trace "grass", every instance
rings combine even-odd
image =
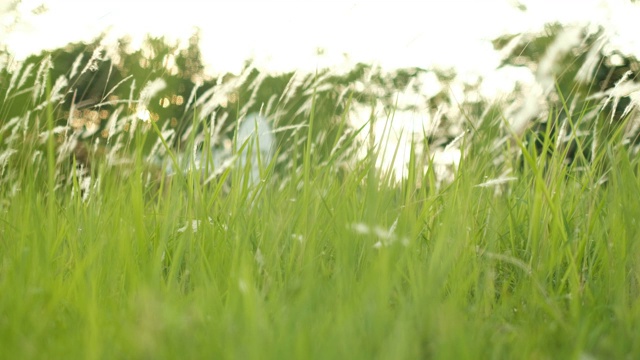
[[[514,134],[501,133],[509,141],[497,141],[494,133],[504,119],[486,119],[462,140],[462,158],[451,182],[439,183],[432,166],[424,172],[425,159],[411,158],[406,180],[391,182],[388,171],[374,167],[380,149],[371,149],[363,159],[344,165],[334,155],[324,159],[314,153],[313,129],[315,118],[309,117],[307,141],[293,151],[291,166],[277,168],[263,159],[261,183],[248,183],[249,168],[223,171],[221,177],[203,186],[197,173],[172,179],[150,177],[143,153],[135,151],[126,173],[104,162],[91,168],[92,184],[82,187],[84,176],[74,171],[61,187],[55,163],[53,136],[44,147],[27,135],[4,169],[12,178],[0,186],[0,294],[0,357],[8,359],[69,358],[249,358],[458,359],[497,358],[633,358],[640,353],[637,335],[640,330],[640,222],[638,158],[615,139],[600,145],[595,161],[582,168],[565,164],[567,153],[550,132],[543,134],[541,150]],[[53,129],[51,106],[24,115],[39,126],[24,133]],[[355,136],[330,141],[345,147],[359,146]]]

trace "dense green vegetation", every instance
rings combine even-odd
[[[428,70],[410,68],[385,75],[363,64],[348,74],[266,75],[248,65],[244,74],[199,79],[196,44],[181,52],[157,40],[144,52],[106,56],[96,44],[79,45],[31,59],[17,69],[2,69],[0,97],[0,346],[2,358],[410,358],[635,358],[640,352],[637,336],[640,325],[640,186],[638,157],[634,139],[636,113],[623,104],[622,112],[596,111],[606,104],[589,96],[613,87],[619,79],[590,90],[570,76],[557,77],[555,98],[527,130],[512,132],[505,105],[478,101],[456,104],[445,91],[431,97],[427,109],[455,104],[458,117],[445,113],[438,129],[416,141],[406,177],[395,180],[391,170],[375,166],[386,144],[367,141],[366,127],[350,127],[350,108],[382,102],[387,112],[369,119],[379,123],[391,122],[398,107],[393,95],[417,84],[411,80]],[[232,137],[236,118],[258,110],[269,116],[275,127],[279,146],[273,159],[260,159],[261,182],[248,182],[249,166],[204,170],[218,175],[187,173],[170,176],[154,160]],[[436,171],[431,154],[438,146],[458,147],[462,158],[449,179]],[[452,75],[438,71],[441,82],[453,81]],[[175,68],[164,66],[168,55],[175,56]],[[516,47],[517,56],[537,60]],[[464,131],[453,142],[455,125]],[[536,43],[553,42],[555,34]],[[570,64],[575,75],[581,64]]]

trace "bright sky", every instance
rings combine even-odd
[[[636,5],[635,17],[629,14],[629,0],[519,0],[528,10],[524,12],[517,10],[517,0],[484,0],[362,1],[314,0],[282,1],[274,0],[252,1],[245,0],[223,1],[185,0],[178,1],[103,0],[23,0],[19,5],[21,20],[13,31],[7,33],[3,28],[13,21],[13,17],[0,15],[0,39],[18,59],[43,48],[53,48],[65,45],[69,41],[90,40],[106,29],[115,37],[128,34],[139,40],[147,33],[175,38],[188,38],[196,26],[202,30],[202,51],[210,73],[238,71],[249,57],[260,67],[271,71],[310,70],[326,66],[339,67],[359,62],[374,63],[388,69],[411,66],[428,67],[432,65],[454,66],[462,72],[482,73],[495,67],[499,60],[487,40],[504,33],[538,29],[547,21],[614,23],[621,27],[632,26],[639,15]],[[8,5],[13,0],[0,0],[0,14]],[[33,11],[44,6],[45,12]],[[639,48],[637,41],[631,47]],[[324,55],[317,55],[320,48]]]

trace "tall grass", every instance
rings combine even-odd
[[[319,137],[314,132],[315,103],[312,99],[306,131],[295,132],[297,147],[277,149],[289,163],[277,167],[278,157],[260,160],[260,182],[251,182],[251,165],[228,167],[205,185],[196,171],[169,179],[148,164],[142,149],[149,133],[139,128],[131,137],[132,154],[123,168],[103,161],[83,170],[60,160],[61,149],[54,144],[51,88],[42,95],[44,107],[29,109],[3,137],[4,173],[0,188],[0,358],[280,358],[446,358],[632,358],[640,354],[637,336],[640,323],[640,245],[638,159],[615,136],[598,146],[594,162],[566,164],[567,151],[551,130],[541,135],[541,148],[505,127],[505,118],[489,115],[461,139],[462,157],[451,182],[442,182],[435,174],[432,157],[412,154],[406,178],[394,183],[390,170],[375,167],[385,144],[372,145],[361,159],[347,162],[344,155],[361,146],[358,131],[348,132],[342,124],[335,139],[321,139],[342,148],[325,157],[315,151]]]

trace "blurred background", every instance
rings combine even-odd
[[[382,168],[392,168],[398,177],[406,175],[405,166],[412,153],[423,152],[444,168],[456,165],[461,153],[454,139],[484,123],[501,124],[504,117],[517,132],[563,113],[560,92],[575,111],[587,110],[585,98],[606,99],[612,86],[624,79],[633,80],[638,72],[640,6],[632,0],[591,0],[569,1],[536,0],[344,1],[135,1],[0,0],[0,82],[3,94],[2,121],[23,115],[26,108],[42,108],[44,74],[51,71],[58,125],[78,138],[109,144],[115,136],[135,130],[138,121],[155,121],[178,150],[190,134],[210,129],[210,138],[215,142],[229,136],[238,120],[250,113],[262,113],[274,128],[280,145],[304,142],[303,129],[313,108],[316,118],[315,133],[316,153],[334,156],[345,118],[352,129],[361,129],[359,142],[385,145],[377,162]],[[625,113],[635,87],[618,96],[619,114]],[[155,156],[164,154],[150,136],[146,148]]]

